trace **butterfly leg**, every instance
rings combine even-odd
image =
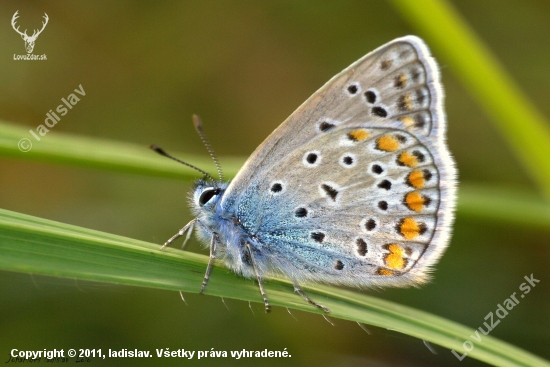
[[[297,293],[303,298],[310,304],[316,307],[321,309],[326,313],[330,313],[330,309],[322,305],[317,303],[307,296],[303,291],[298,284],[294,282],[294,289],[296,293]]]
[[[202,295],[208,283],[213,264],[216,258],[217,243],[218,237],[217,233],[213,232],[212,235],[210,246],[210,256],[205,275],[202,283],[201,288],[199,293]]]
[[[194,227],[195,223],[195,221],[193,221],[187,232],[187,235],[182,244],[181,249],[184,250],[186,246],[186,245],[190,238],[193,232]]]
[[[161,250],[165,248],[165,247],[169,245],[177,239],[185,234],[188,230],[192,229],[197,219],[195,218],[187,224],[177,233],[164,243],[164,244],[161,248]],[[185,244],[189,238],[189,236],[188,236],[184,243],[185,246]]]
[[[249,243],[246,243],[246,247],[250,255],[250,258],[252,263],[253,269],[257,279],[261,295],[263,299],[265,308],[265,312],[268,313],[270,312],[270,307],[271,307],[268,301],[267,296],[263,287],[263,284],[262,279],[258,271],[256,262],[254,256],[253,252]]]

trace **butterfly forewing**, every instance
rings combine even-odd
[[[234,213],[245,230],[256,239],[274,271],[280,271],[297,281],[306,279],[359,286],[380,285],[402,285],[423,281],[429,268],[438,258],[447,244],[454,202],[454,167],[444,141],[445,119],[442,109],[443,97],[435,64],[421,40],[410,36],[392,42],[370,53],[333,78],[293,113],[254,153],[229,187],[222,201],[225,210]]]

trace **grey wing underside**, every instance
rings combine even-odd
[[[263,254],[272,254],[271,262],[280,269],[295,269],[295,274],[286,274],[297,280],[310,279],[348,284],[404,285],[425,280],[429,267],[436,262],[447,245],[452,220],[455,197],[455,168],[445,142],[446,123],[442,105],[443,97],[437,67],[423,42],[413,35],[393,41],[368,54],[334,77],[303,104],[256,149],[226,191],[222,204],[225,210],[236,214],[249,232],[261,239]],[[350,169],[334,159],[344,159],[342,152],[350,154],[359,166]],[[317,169],[306,160],[311,151],[322,154]],[[418,160],[402,164],[398,161],[405,153]],[[271,191],[273,184],[280,181],[284,187],[281,193]],[[295,213],[299,209],[306,209],[309,215],[302,218]],[[383,167],[383,173],[374,173],[374,164]],[[376,219],[375,228],[367,230],[371,218]],[[421,186],[411,179],[411,175],[423,179]],[[390,182],[390,189],[377,187],[385,181]],[[379,209],[380,202],[387,202],[386,210]],[[330,172],[330,167],[338,167],[338,173]],[[380,144],[397,142],[397,146]]]

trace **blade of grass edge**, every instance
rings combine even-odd
[[[0,269],[5,270],[107,282],[197,293],[208,260],[206,256],[170,249],[159,251],[159,245],[149,243],[0,209]],[[321,285],[308,286],[308,294],[331,309],[330,316],[386,328],[434,343],[456,351],[458,357],[464,354],[462,343],[470,339],[473,329],[425,312],[355,292]],[[519,348],[489,336],[484,336],[481,343],[475,343],[475,348],[467,356],[499,366],[550,366],[549,362]],[[262,302],[254,282],[237,276],[220,266],[215,266],[207,292],[211,295],[256,302]],[[281,279],[271,279],[265,283],[272,305],[319,313],[317,309],[303,302],[301,298],[295,295],[291,283]]]
[[[195,179],[200,178],[200,174],[188,167],[174,162],[161,156],[149,149],[145,143],[142,147],[137,144],[63,133],[53,131],[39,141],[35,141],[26,128],[12,124],[0,121],[0,156],[32,161],[36,161],[75,166],[83,168],[97,168],[105,170],[174,178]],[[196,166],[212,171],[214,164],[210,157],[175,153],[184,160]],[[223,157],[224,170],[235,174],[245,160],[241,158]],[[18,145],[22,139],[28,139],[32,145],[31,149],[23,152]]]

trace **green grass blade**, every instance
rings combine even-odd
[[[481,106],[492,119],[514,153],[532,179],[536,182],[546,198],[550,200],[550,137],[550,124],[521,91],[497,60],[450,4],[443,0],[425,0],[421,2],[406,0],[391,0],[395,7],[405,19],[411,23],[426,40],[432,49],[436,50],[444,58],[443,63],[450,66]]]
[[[26,128],[0,121],[0,155],[19,159],[71,165],[83,168],[96,168],[107,170],[177,178],[196,179],[201,176],[195,170],[162,157],[147,147],[135,144],[80,136],[63,133],[51,132],[39,141],[35,140]],[[214,167],[211,157],[176,154],[180,158],[198,167]],[[223,158],[224,170],[233,176],[243,164],[243,159],[227,157]],[[32,144],[32,148],[26,152],[21,151],[18,146],[20,139],[28,138]]]
[[[459,190],[459,198],[457,207],[458,215],[462,218],[470,220],[481,220],[495,223],[502,226],[507,225],[512,225],[516,228],[524,228],[529,229],[550,231],[550,204],[540,197],[531,193],[515,189],[469,184],[462,184]]]
[[[0,209],[0,269],[5,270],[149,287],[197,293],[208,261],[206,256],[170,249],[160,251],[158,245],[38,218]],[[340,318],[390,329],[456,350],[459,356],[463,354],[462,343],[466,340],[471,340],[472,329],[431,314],[362,294],[327,286],[315,285],[308,289],[308,294],[331,309],[331,317]],[[500,366],[550,366],[548,362],[523,350],[489,336],[483,336],[482,343],[474,343],[475,347],[467,356]],[[211,295],[261,303],[259,292],[254,282],[235,275],[221,266],[215,266],[207,292]],[[280,278],[266,281],[266,287],[271,303],[275,306],[287,307],[308,312],[320,312],[294,294],[292,284]]]

